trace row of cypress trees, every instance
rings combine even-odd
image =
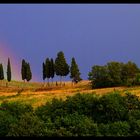
[[[64,77],[68,75],[70,72],[70,77],[72,80],[72,81],[76,83],[80,81],[81,80],[82,80],[80,76],[81,73],[80,72],[77,64],[74,57],[72,58],[71,62],[71,66],[68,65],[65,58],[64,53],[61,51],[57,53],[57,57],[56,57],[55,61],[51,58],[52,59],[46,58],[45,63],[44,61],[42,65],[43,69],[43,78],[44,82],[47,77],[48,82],[49,84],[49,79],[51,78],[53,80],[55,73],[58,76],[60,76],[60,86],[62,83],[62,77]]]
[[[42,65],[43,73],[43,80],[47,79],[49,84],[49,79],[51,78],[53,82],[53,79],[55,75],[60,76],[60,84],[62,84],[62,78],[66,76],[70,73],[70,78],[73,80],[71,81],[76,83],[82,80],[80,76],[81,73],[80,72],[77,64],[74,57],[72,58],[71,62],[71,66],[68,65],[65,58],[64,53],[61,51],[57,53],[57,56],[54,62],[53,58],[49,59],[50,58],[46,58],[45,63],[44,61]],[[30,81],[32,78],[32,74],[30,66],[30,64],[23,59],[22,61],[21,72],[22,80]],[[7,74],[7,80],[10,81],[11,81],[11,69],[10,60],[8,57]],[[0,80],[2,80],[4,79],[4,75],[3,66],[4,65],[0,64]]]

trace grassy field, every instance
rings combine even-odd
[[[52,100],[53,98],[66,99],[67,96],[72,96],[77,93],[81,93],[85,94],[88,93],[100,95],[100,96],[114,91],[118,91],[122,93],[122,94],[126,92],[130,92],[137,95],[138,96],[140,96],[140,86],[134,87],[123,87],[107,88],[95,89],[91,89],[90,82],[88,81],[82,81],[77,84],[73,85],[72,84],[70,81],[64,83],[66,84],[62,86],[60,86],[58,82],[58,86],[56,86],[56,82],[50,83],[49,87],[46,82],[46,84],[42,83],[28,82],[30,83],[24,82],[26,83],[22,82],[13,81],[7,84],[6,83],[8,82],[4,81],[0,81],[0,103],[2,103],[4,101],[8,101],[12,102],[16,101],[23,102],[27,104],[31,104],[34,108],[44,104],[47,102]]]

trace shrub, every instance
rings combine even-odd
[[[10,113],[11,115],[17,118],[18,118],[24,113],[29,112],[33,112],[33,109],[31,105],[23,104],[19,102],[3,102],[1,105],[2,108],[5,108],[6,112]]]
[[[38,117],[31,113],[26,113],[22,115],[21,114],[19,121],[20,122],[15,123],[10,125],[10,130],[8,134],[8,136],[43,136],[45,133],[45,125]]]
[[[9,128],[10,124],[15,123],[16,123],[17,119],[16,121],[16,118],[15,118],[10,114],[4,110],[2,110],[4,111],[0,110],[0,136],[6,136],[8,134],[9,130]]]
[[[119,121],[123,121],[127,120],[128,116],[127,115],[128,112],[125,106],[124,97],[123,97],[118,93],[115,93],[111,94],[105,95],[100,98],[98,103],[96,105],[96,109],[93,109],[93,119],[99,123],[105,123]]]
[[[96,136],[98,133],[98,129],[97,124],[93,122],[93,120],[83,115],[79,115],[78,113],[73,113],[75,114],[68,115],[64,117],[60,117],[56,118],[55,122],[54,123],[57,131],[55,131],[55,135],[58,136]]]

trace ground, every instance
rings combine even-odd
[[[100,96],[114,91],[120,91],[122,94],[126,92],[131,92],[132,94],[136,94],[138,97],[140,94],[140,86],[134,87],[117,87],[107,88],[95,89],[91,89],[90,83],[88,80],[84,80],[74,85],[73,86],[72,82],[68,81],[64,83],[64,81],[62,86],[59,85],[59,82],[57,82],[58,84],[58,86],[56,86],[56,82],[50,83],[49,87],[46,82],[44,85],[44,83],[22,82],[13,81],[8,83],[7,81],[0,81],[0,103],[2,103],[4,101],[8,101],[12,102],[16,101],[23,102],[29,104],[30,104],[35,108],[46,103],[46,102],[50,101],[54,98],[59,98],[66,99],[67,96],[72,96],[77,93],[81,93],[85,94],[88,93],[100,95]]]

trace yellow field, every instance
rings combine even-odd
[[[55,82],[54,82],[49,85],[42,83],[28,83],[12,81],[13,82],[8,83],[8,88],[6,85],[6,81],[0,81],[0,103],[4,101],[12,101],[10,102],[16,101],[23,102],[27,104],[31,104],[33,107],[37,107],[46,103],[47,102],[52,100],[53,98],[66,99],[67,96],[72,96],[77,93],[82,93],[84,94],[89,93],[93,94],[102,95],[115,91],[121,91],[119,92],[124,93],[127,91],[137,95],[140,96],[140,86],[138,87],[129,87],[131,88],[125,87],[106,88],[96,89],[91,89],[89,81],[82,81],[77,84],[73,85],[72,84],[69,80],[69,82],[65,82],[65,85],[61,86],[60,86],[58,81],[58,86],[57,87]]]

